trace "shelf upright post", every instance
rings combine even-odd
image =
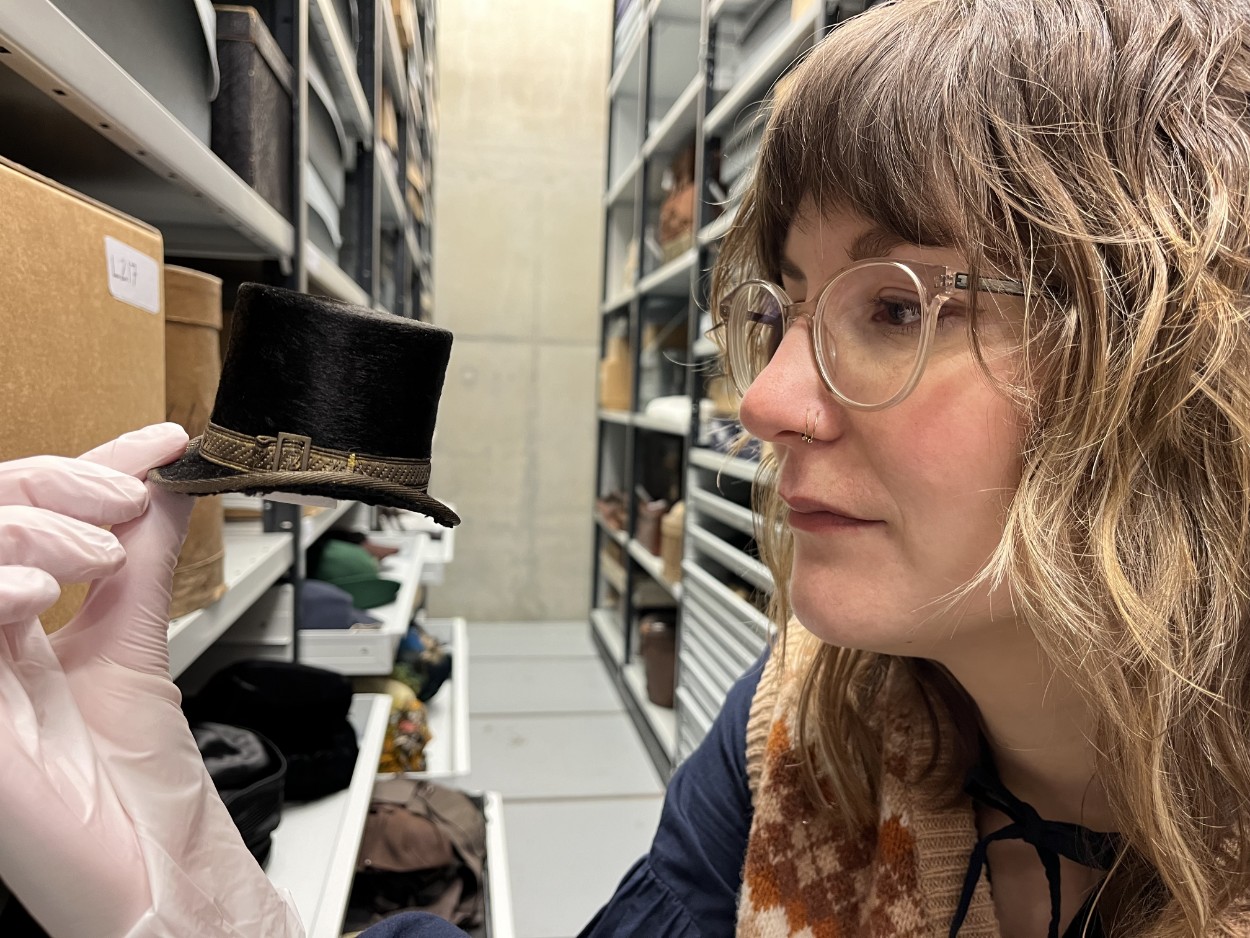
[[[412,300],[414,264],[408,249],[409,235],[415,244],[416,239],[415,220],[410,213],[406,196],[408,184],[407,178],[409,147],[409,127],[412,115],[412,90],[410,85],[408,107],[398,109],[397,122],[399,143],[396,158],[400,196],[400,216],[396,239],[396,249],[393,256],[394,275],[397,293],[394,313],[409,318],[415,318],[415,306]]]
[[[277,40],[292,67],[293,85],[291,170],[290,174],[294,237],[291,269],[285,278],[285,287],[301,292],[307,291],[307,209],[302,173],[308,157],[308,90],[307,76],[309,21],[308,0],[277,0]],[[306,574],[304,553],[306,545],[302,543],[302,513],[299,506],[265,500],[263,504],[262,517],[263,529],[268,532],[282,531],[291,533],[292,563],[288,577],[293,589],[293,655],[299,661],[299,638],[301,623],[301,592]]]
[[[603,535],[596,519],[591,524],[592,560],[590,599],[592,612],[599,607],[602,571],[599,545]],[[594,491],[597,499],[603,492],[604,478],[605,444],[604,422],[596,417],[596,458]],[[603,244],[601,254],[601,298],[608,295],[609,270],[609,243],[608,222],[611,206],[605,206],[602,222],[603,228]],[[611,158],[612,136],[612,104],[610,99],[607,103],[608,113],[602,192],[606,193],[612,184],[612,162]],[[598,312],[600,360],[606,355],[606,313]],[[615,19],[609,35],[608,63],[615,63],[616,34],[619,24]],[[602,408],[596,389],[596,416]],[[612,662],[613,668],[619,668],[623,662]],[[592,625],[592,640],[596,640],[595,631]],[[610,0],[597,0],[607,4]]]
[[[361,143],[355,170],[350,177],[348,199],[355,230],[355,279],[369,296],[371,305],[377,301],[379,288],[381,196],[376,155],[380,135],[379,104],[381,97],[381,43],[383,39],[381,15],[379,11],[380,0],[361,0],[359,7],[360,42],[357,51],[357,70],[373,120],[372,138]]]
[[[694,346],[698,338],[702,311],[707,305],[708,292],[705,273],[711,253],[710,248],[698,245],[698,234],[707,222],[705,196],[710,169],[704,132],[704,121],[711,104],[712,87],[711,24],[709,0],[703,0],[701,11],[697,73],[704,77],[703,90],[696,103],[695,156],[695,199],[693,228],[696,256],[691,275],[691,290],[687,310],[688,319],[686,361],[695,363]],[[691,405],[680,481],[682,498],[688,501],[690,491],[689,476],[690,459],[700,435],[701,402],[703,395],[702,376],[695,367],[686,368],[686,392]],[[681,686],[685,627],[685,605],[688,592],[684,589],[677,603],[677,611],[674,688]],[[679,695],[674,694],[674,708],[678,743],[674,746],[673,761],[674,769],[680,760],[680,741],[685,709]],[[691,514],[688,504],[683,519],[682,544],[687,544],[686,531]]]
[[[640,154],[647,138],[647,129],[650,118],[650,81],[652,25],[650,15],[644,10],[643,34],[639,47],[639,126],[636,131]],[[636,529],[638,514],[635,487],[640,474],[639,465],[641,450],[638,440],[639,428],[631,421],[625,429],[625,488],[628,507],[626,531],[631,538]],[[629,327],[631,364],[630,391],[631,411],[639,413],[640,369],[639,365],[643,331],[642,320],[645,298],[636,290],[629,308]],[[638,245],[635,286],[642,280],[646,253],[646,221],[649,177],[647,161],[643,160],[634,184],[635,210],[635,238]],[[625,552],[626,592],[623,603],[625,663],[629,662],[636,653],[633,622],[634,612],[633,596],[637,565]]]

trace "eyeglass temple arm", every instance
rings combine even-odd
[[[995,278],[980,278],[974,283],[973,278],[965,272],[960,272],[946,277],[946,285],[950,286],[957,290],[967,291],[973,289],[978,291],[1019,296],[1024,296],[1026,292],[1024,284],[1014,280]]]

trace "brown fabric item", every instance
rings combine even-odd
[[[193,438],[203,432],[212,409],[221,369],[219,335],[221,328],[221,280],[206,273],[169,265],[165,270],[166,327],[165,331],[167,419],[180,424]],[[225,593],[223,524],[224,512],[220,496],[199,499],[192,511],[190,526],[173,577],[170,617],[175,618],[212,604]]]
[[[362,877],[371,874],[426,873],[446,871],[446,884],[435,901],[410,910],[430,911],[461,927],[473,927],[484,921],[485,909],[483,882],[486,854],[485,817],[464,793],[425,780],[401,778],[375,783],[373,799],[357,859],[357,886],[353,896],[361,893]],[[377,909],[380,914],[393,914],[402,908]]]

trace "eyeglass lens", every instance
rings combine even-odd
[[[925,293],[915,273],[898,264],[885,262],[852,268],[831,282],[820,299],[813,339],[817,359],[827,381],[846,399],[869,406],[885,403],[906,387],[916,370],[924,345]],[[780,344],[786,326],[783,302],[773,287],[760,283],[747,283],[732,295],[729,312],[729,365],[739,392],[743,393],[768,364]],[[939,326],[935,342],[940,346],[956,330]]]

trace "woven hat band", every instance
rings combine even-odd
[[[316,446],[307,435],[279,433],[277,437],[245,435],[219,426],[210,422],[201,439],[199,453],[205,459],[217,465],[243,472],[327,472],[357,474],[393,483],[424,492],[428,485],[430,473],[430,459],[387,459]]]

